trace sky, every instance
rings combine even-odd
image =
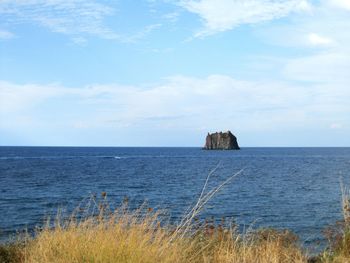
[[[203,146],[207,132],[232,130],[242,147],[297,147],[350,146],[350,0],[141,0],[137,1],[119,0],[102,1],[92,0],[0,0],[0,145],[35,146]]]

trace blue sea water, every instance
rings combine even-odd
[[[272,227],[289,229],[297,233],[305,245],[317,247],[323,239],[322,230],[329,225],[341,219],[341,201],[340,180],[350,186],[350,148],[244,148],[239,151],[205,151],[198,148],[124,148],[54,147],[0,147],[0,241],[6,241],[15,232],[40,226],[48,215],[55,215],[59,208],[71,209],[84,199],[95,193],[107,192],[109,201],[119,204],[127,195],[131,206],[135,207],[147,201],[149,206],[167,209],[172,219],[177,220],[190,205],[196,201],[209,172],[219,164],[218,168],[210,179],[209,188],[216,186],[244,167],[243,173],[238,176],[207,204],[201,216],[218,218],[233,217],[242,228]]]

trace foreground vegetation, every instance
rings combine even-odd
[[[53,226],[49,224],[43,229],[38,231],[34,239],[27,238],[23,244],[3,246],[0,251],[0,261],[5,262],[61,262],[143,262],[147,263],[160,262],[240,262],[306,262],[306,258],[298,246],[294,235],[286,231],[280,232],[269,229],[248,233],[245,236],[238,234],[234,225],[222,223],[215,226],[213,222],[198,223],[182,224],[179,228],[162,221],[162,217],[151,209],[141,208],[132,212],[123,207],[112,211],[101,208],[98,215],[77,219],[76,215],[63,224],[58,218]]]
[[[349,190],[343,189],[343,221],[327,229],[326,233],[329,243],[328,248],[319,255],[311,257],[299,246],[297,237],[289,231],[279,231],[271,229],[262,229],[254,231],[247,231],[243,234],[239,232],[234,222],[227,222],[215,223],[210,220],[201,223],[196,217],[200,210],[215,192],[218,188],[204,194],[203,190],[197,203],[183,218],[181,222],[174,226],[166,221],[161,213],[145,206],[133,211],[129,210],[126,202],[116,209],[109,208],[105,192],[98,203],[94,197],[83,208],[79,207],[68,220],[63,220],[60,215],[54,220],[48,220],[44,228],[38,229],[34,237],[26,236],[16,243],[0,246],[0,262],[56,263],[77,262],[107,262],[151,263],[155,262],[184,263],[191,262],[236,263],[321,262],[350,262],[350,209]]]

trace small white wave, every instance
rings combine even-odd
[[[0,160],[10,160],[25,159],[29,157],[14,156],[3,156],[5,157],[0,157]]]

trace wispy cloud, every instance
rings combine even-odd
[[[329,45],[333,43],[334,41],[331,39],[327,37],[321,36],[315,33],[310,33],[307,37],[308,40],[311,45]]]
[[[72,43],[79,45],[85,45],[89,36],[93,36],[105,39],[115,40],[126,43],[134,43],[144,38],[162,25],[158,23],[147,25],[133,33],[125,34],[118,33],[118,29],[112,28],[106,24],[107,18],[116,15],[116,10],[105,2],[100,2],[93,0],[33,0],[23,1],[19,0],[15,1],[8,0],[0,1],[0,14],[5,22],[9,24],[31,24],[44,27],[53,32],[67,35],[71,37]],[[0,38],[11,38],[12,34],[6,31],[0,31]]]
[[[350,11],[350,1],[348,0],[330,0],[330,2],[329,0],[330,4],[334,6],[339,8],[343,8]]]
[[[1,40],[6,40],[11,39],[15,37],[15,34],[12,33],[8,31],[4,30],[0,30],[0,40],[3,39]]]
[[[163,18],[172,23],[174,23],[178,21],[180,14],[179,12],[170,12],[172,13],[167,13],[162,16]]]
[[[161,129],[171,127],[196,129],[201,126],[209,129],[215,127],[229,128],[239,123],[240,129],[253,130],[275,129],[280,125],[293,127],[303,125],[307,127],[316,123],[321,120],[314,119],[314,113],[323,109],[331,116],[329,122],[345,114],[350,114],[350,110],[345,99],[350,94],[344,85],[338,85],[334,87],[325,84],[312,86],[292,85],[286,83],[273,81],[242,81],[223,75],[212,75],[202,79],[182,76],[169,77],[163,84],[155,85],[146,89],[137,86],[107,85],[96,85],[78,88],[70,88],[57,85],[21,85],[5,82],[0,82],[0,87],[2,126],[15,119],[17,115],[35,115],[38,108],[43,115],[58,110],[62,116],[57,115],[57,119],[63,119],[66,125],[79,121],[80,124],[86,122],[91,126],[106,127],[138,127],[149,128],[155,125],[154,120],[157,120],[156,126]],[[331,113],[337,111],[341,106],[343,113],[337,116]],[[56,101],[53,105],[48,104],[49,101]],[[78,119],[74,116],[73,112],[77,113]]]
[[[341,84],[345,85],[350,83],[350,77],[348,73],[350,66],[350,54],[341,52],[332,51],[328,52],[295,58],[288,59],[284,68],[284,73],[287,78],[300,81],[321,82],[337,85]]]
[[[48,1],[44,0],[14,0],[16,1],[6,0],[0,2],[0,13],[3,22],[19,24],[17,23],[31,23],[45,27],[54,32],[70,35],[78,35],[85,34],[94,35],[102,38],[111,39],[115,39],[119,37],[115,32],[104,24],[104,19],[108,16],[114,14],[115,10],[105,4],[99,3],[95,1],[87,0],[52,0]]]
[[[129,43],[135,43],[141,39],[145,38],[148,35],[155,30],[161,27],[163,25],[159,23],[156,24],[148,25],[138,32],[137,32],[134,34],[127,35],[121,36],[119,37],[122,42]]]
[[[179,4],[188,11],[198,15],[203,20],[204,28],[195,35],[201,37],[232,29],[243,24],[254,24],[283,17],[294,11],[304,11],[310,8],[310,4],[304,0],[195,0],[182,0]]]
[[[87,41],[87,39],[83,37],[77,36],[78,37],[73,37],[72,40],[73,43],[77,45],[84,46],[86,45]]]

